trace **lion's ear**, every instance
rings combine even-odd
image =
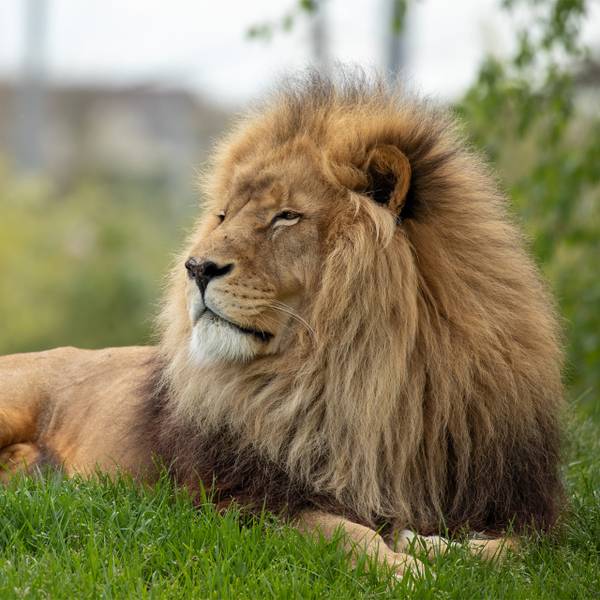
[[[411,175],[411,168],[408,158],[397,147],[390,145],[380,145],[371,150],[367,158],[365,170],[368,182],[365,193],[373,198],[376,203],[387,206],[399,219],[410,187]]]

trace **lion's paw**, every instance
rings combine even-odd
[[[394,576],[398,579],[403,579],[406,575],[410,575],[414,579],[423,577],[426,572],[426,566],[422,561],[404,553],[391,553],[391,554],[386,561],[393,570]]]

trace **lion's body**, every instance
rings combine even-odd
[[[26,461],[38,465],[60,466],[69,474],[92,474],[99,468],[110,473],[119,470],[150,475],[149,469],[153,468],[151,450],[133,442],[131,436],[140,403],[140,390],[145,379],[151,376],[150,368],[157,349],[150,347],[130,347],[92,351],[73,348],[62,348],[45,352],[0,357],[0,463],[4,462],[14,445],[30,444],[31,458]],[[15,455],[12,459],[14,468],[22,467]]]
[[[502,531],[511,526],[548,528],[555,522],[562,492],[558,472],[561,357],[553,308],[494,182],[479,158],[469,151],[449,116],[417,102],[396,99],[380,87],[358,83],[339,87],[315,80],[284,90],[266,110],[243,122],[218,150],[206,187],[207,209],[172,275],[161,319],[161,343],[157,349],[125,349],[89,353],[70,351],[5,359],[0,388],[0,427],[28,421],[21,438],[0,433],[0,446],[37,440],[70,471],[117,465],[137,473],[150,472],[153,452],[165,461],[179,481],[194,486],[197,477],[217,487],[218,497],[297,516],[316,508],[366,525],[431,532],[447,526]],[[4,377],[18,367],[12,386]]]

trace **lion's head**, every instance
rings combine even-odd
[[[180,417],[212,431],[226,424],[239,441],[239,453],[251,447],[319,494],[327,494],[369,523],[385,520],[426,530],[445,520],[448,525],[505,526],[510,519],[548,524],[554,520],[555,497],[560,487],[557,475],[557,412],[561,401],[560,356],[552,307],[519,235],[506,213],[505,200],[480,158],[468,149],[450,115],[418,101],[393,95],[380,85],[357,80],[338,84],[313,77],[284,86],[267,105],[244,120],[219,147],[204,186],[205,203],[200,221],[174,270],[162,319],[162,348],[172,403]]]

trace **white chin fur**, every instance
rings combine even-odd
[[[201,317],[193,328],[190,343],[190,352],[194,361],[199,364],[203,364],[220,361],[237,362],[251,360],[256,354],[256,342],[248,335],[237,331],[225,323]]]

